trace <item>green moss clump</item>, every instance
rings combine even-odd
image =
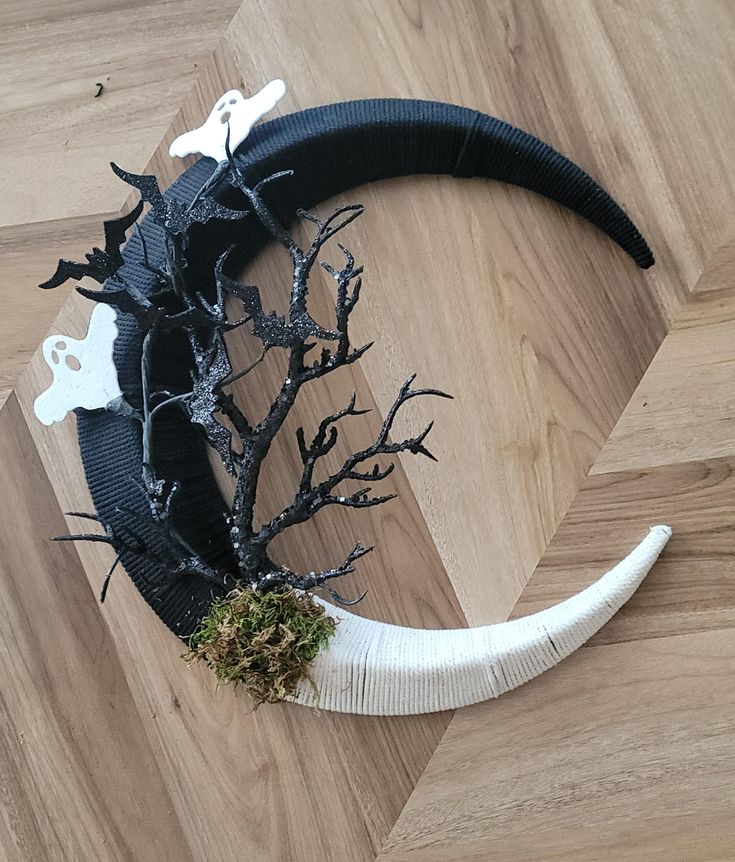
[[[336,621],[325,613],[324,608],[313,600],[310,595],[289,589],[282,592],[259,593],[249,588],[237,588],[225,597],[216,601],[189,640],[189,651],[183,656],[187,662],[205,661],[221,682],[242,685],[257,704],[278,702],[295,693],[301,680],[308,677],[308,665],[327,644],[335,631]]]

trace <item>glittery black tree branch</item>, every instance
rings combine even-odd
[[[412,398],[428,395],[450,398],[447,394],[435,389],[411,389],[416,375],[412,375],[402,386],[386,416],[380,431],[373,443],[365,449],[348,456],[337,471],[317,484],[313,482],[314,469],[318,461],[331,451],[337,443],[339,433],[336,424],[345,417],[362,415],[368,411],[355,409],[356,398],[355,393],[345,408],[323,420],[310,444],[306,446],[303,429],[297,430],[297,440],[302,461],[304,466],[299,490],[293,502],[277,516],[262,526],[254,541],[268,543],[287,528],[306,521],[324,507],[336,504],[353,508],[367,508],[393,499],[396,494],[372,495],[372,486],[368,485],[348,494],[334,494],[335,490],[345,481],[377,482],[386,478],[396,467],[392,461],[383,469],[376,463],[369,469],[359,469],[362,465],[378,457],[406,452],[436,459],[423,443],[433,427],[431,422],[419,435],[396,442],[391,442],[390,435],[399,408]]]
[[[359,415],[353,402],[346,413],[327,418],[321,425],[310,451],[306,453],[302,431],[301,448],[305,458],[305,473],[295,503],[269,524],[257,527],[253,521],[261,469],[274,438],[283,425],[303,385],[358,360],[371,345],[351,349],[348,320],[360,297],[362,268],[356,266],[353,254],[340,245],[346,263],[340,270],[321,263],[336,282],[334,327],[327,330],[315,322],[308,308],[309,279],[325,245],[362,214],[363,208],[358,205],[341,206],[324,219],[300,210],[298,215],[317,226],[310,245],[303,249],[270,211],[259,193],[264,184],[252,188],[248,186],[241,171],[232,163],[233,179],[266,229],[288,251],[293,269],[288,313],[283,316],[265,312],[258,288],[238,284],[224,276],[221,259],[218,265],[218,281],[226,292],[239,298],[253,323],[253,332],[265,349],[280,347],[289,350],[289,359],[286,377],[266,416],[252,427],[252,432],[241,437],[242,449],[233,501],[231,535],[240,570],[244,579],[253,584],[274,583],[303,584],[303,578],[282,567],[273,567],[267,552],[268,543],[286,527],[306,520],[330,501],[354,507],[379,504],[393,497],[368,497],[367,492],[339,498],[329,495],[318,502],[311,500],[314,489],[302,490],[318,457],[322,457],[336,442],[334,423],[349,413]],[[309,576],[315,585],[345,574],[345,565]],[[308,363],[307,354],[316,347],[316,339],[331,345],[323,347],[318,358]],[[383,453],[387,438],[362,458]],[[388,474],[378,470],[372,475],[376,481]],[[388,451],[413,451],[407,446]],[[334,485],[342,481],[346,476],[335,479]],[[392,422],[392,417],[385,433],[386,438]],[[353,467],[361,462],[358,456]]]
[[[87,298],[113,305],[121,312],[133,315],[144,335],[141,362],[141,407],[133,414],[142,424],[143,470],[140,485],[146,501],[146,514],[125,511],[129,523],[141,522],[141,530],[115,531],[103,523],[104,533],[59,538],[108,542],[117,552],[116,564],[125,550],[155,560],[167,580],[193,574],[220,586],[235,580],[259,590],[293,588],[308,590],[323,586],[338,601],[347,602],[327,582],[354,572],[355,562],[371,550],[357,544],[339,566],[301,575],[274,561],[267,550],[271,541],[289,527],[302,523],[330,504],[362,509],[392,500],[395,494],[373,494],[373,485],[391,475],[395,462],[381,466],[379,459],[405,452],[434,458],[424,443],[432,425],[416,435],[393,443],[391,434],[398,410],[409,400],[424,395],[448,396],[435,389],[412,389],[414,375],[403,384],[372,445],[347,457],[336,472],[317,482],[314,471],[337,443],[341,421],[367,413],[357,408],[355,395],[345,408],[323,419],[309,443],[302,428],[296,435],[303,470],[293,501],[279,514],[262,524],[255,524],[255,507],[264,461],[304,385],[358,361],[373,343],[354,348],[350,342],[349,320],[360,298],[363,271],[347,248],[339,244],[344,261],[339,269],[321,259],[324,247],[364,212],[361,205],[340,206],[325,218],[300,209],[296,215],[314,226],[311,242],[303,248],[270,208],[263,193],[273,183],[291,175],[291,171],[278,172],[250,187],[238,163],[230,156],[187,205],[162,194],[155,178],[128,173],[113,165],[116,174],[141,192],[142,201],[134,212],[139,215],[144,201],[150,204],[152,216],[165,233],[164,260],[151,264],[142,232],[138,232],[145,267],[155,276],[156,291],[145,294],[124,281],[118,247],[134,218],[106,225],[107,251],[94,250],[87,258],[96,271],[86,272],[87,265],[63,262],[46,287],[82,273],[113,280],[103,292],[77,288]],[[226,516],[238,570],[224,573],[213,568],[187,543],[176,528],[175,499],[180,487],[155,475],[154,424],[164,410],[184,410],[236,481],[230,513]],[[238,220],[251,213],[287,252],[292,266],[288,307],[284,315],[265,309],[258,287],[237,282],[226,272],[230,252],[223,254],[214,267],[214,297],[207,296],[189,277],[189,229],[212,218]],[[286,351],[288,358],[286,375],[265,416],[250,417],[236,401],[230,386],[255,368],[273,348]],[[187,391],[150,390],[153,346],[176,333],[183,334],[192,354],[191,385]],[[319,264],[335,282],[334,315],[330,328],[314,320],[309,307],[309,280]],[[233,370],[224,336],[226,332],[246,323],[261,346],[260,356],[246,368]],[[225,179],[240,190],[249,208],[242,211],[228,209],[214,200],[213,189]],[[154,555],[139,536],[153,530],[160,550]],[[348,480],[363,483],[357,491],[340,493],[339,487]],[[228,303],[240,305],[242,315],[229,319]]]
[[[340,565],[328,570],[312,571],[304,575],[299,575],[283,567],[272,567],[260,579],[253,584],[254,588],[261,591],[281,588],[287,586],[301,590],[312,590],[318,587],[322,588],[341,604],[346,605],[356,604],[364,598],[366,591],[359,595],[349,599],[343,596],[331,587],[327,581],[351,574],[355,571],[354,563],[359,559],[372,551],[373,547],[367,547],[357,544],[349,553],[345,559]]]

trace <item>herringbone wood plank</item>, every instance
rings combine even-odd
[[[608,186],[640,223],[660,259],[654,270],[642,275],[604,238],[572,216],[524,192],[481,182],[410,178],[354,191],[369,210],[349,241],[369,273],[355,338],[379,336],[380,347],[351,379],[312,394],[297,418],[311,423],[354,384],[365,401],[384,411],[398,382],[412,369],[458,396],[451,409],[428,404],[408,417],[415,424],[437,411],[437,468],[405,462],[396,478],[402,501],[363,520],[322,522],[282,549],[299,560],[341,555],[346,537],[377,538],[381,551],[359,575],[373,589],[361,612],[414,624],[483,623],[530,610],[575,591],[635,542],[651,521],[670,520],[677,531],[669,551],[631,606],[582,653],[519,693],[457,714],[431,759],[451,715],[385,721],[313,714],[290,707],[249,713],[246,703],[178,662],[179,644],[149,613],[127,580],[117,577],[101,616],[133,709],[126,732],[140,724],[170,803],[171,842],[155,858],[362,859],[386,859],[585,859],[730,858],[735,844],[731,829],[732,569],[728,369],[735,184],[732,168],[733,16],[727,3],[567,2],[319,2],[249,0],[240,6],[210,59],[208,39],[233,7],[158,3],[148,16],[134,5],[80,3],[61,17],[41,1],[9,10],[2,36],[18,57],[81,29],[118,28],[120,42],[111,53],[104,39],[89,39],[65,78],[68,107],[23,150],[18,144],[23,104],[7,75],[3,109],[12,118],[2,144],[22,174],[30,151],[52,157],[7,199],[2,296],[29,289],[59,250],[71,257],[98,239],[89,213],[125,205],[125,191],[100,170],[110,155],[135,171],[147,162],[167,182],[182,168],[164,155],[171,137],[201,120],[223,88],[255,89],[272,76],[286,77],[290,88],[280,112],[339,99],[381,95],[449,99],[499,115],[556,144]],[[27,844],[30,801],[8,785],[3,843],[19,858],[147,858],[132,845],[78,844],[118,823],[113,814],[54,809]],[[88,507],[70,423],[47,430],[35,423],[30,406],[48,374],[36,357],[2,412],[17,439],[31,439],[61,506]],[[64,295],[7,305],[0,388],[7,393]],[[266,500],[277,499],[293,478],[292,450],[285,438],[274,457]],[[283,269],[271,248],[247,272],[277,300]],[[108,61],[111,101],[84,101],[86,75]],[[46,751],[58,769],[85,776],[82,755],[51,740]],[[98,547],[77,552],[95,593],[107,559]],[[57,711],[66,722],[94,721],[101,707],[80,699]],[[84,329],[84,302],[66,303],[57,325],[69,335]],[[136,782],[130,774],[94,788],[110,804]],[[52,49],[44,48],[36,106],[47,92]],[[33,793],[49,799],[52,777],[33,773]],[[20,491],[27,512],[43,488],[31,481]],[[79,157],[61,161],[69,125]],[[42,646],[26,658],[55,672]]]

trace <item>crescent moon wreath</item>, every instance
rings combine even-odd
[[[344,245],[324,259],[324,247],[363,213],[361,205],[344,205],[322,218],[308,208],[353,187],[383,178],[426,173],[494,179],[535,191],[574,211],[603,231],[643,269],[655,262],[646,242],[620,206],[585,172],[541,140],[477,110],[431,101],[376,99],[339,103],[297,112],[250,127],[282,97],[285,86],[277,80],[249,99],[231,90],[220,99],[204,125],[174,141],[172,153],[206,153],[163,194],[155,177],[130,173],[112,164],[116,175],[140,192],[140,201],[128,215],[105,223],[105,249],[92,249],[85,264],[62,260],[45,288],[90,275],[103,289],[76,288],[115,316],[93,325],[85,341],[49,340],[49,364],[62,361],[58,349],[76,350],[88,391],[83,396],[63,386],[72,375],[55,372],[53,385],[37,402],[42,421],[56,420],[75,407],[81,457],[97,514],[69,513],[95,522],[100,531],[55,538],[106,542],[115,550],[115,561],[103,582],[102,601],[118,561],[157,615],[188,645],[188,660],[204,659],[220,680],[243,685],[257,702],[284,700],[358,714],[412,714],[452,709],[496,697],[553,667],[598,631],[634,593],[672,535],[669,526],[655,526],[628,556],[584,591],[542,612],[501,624],[446,631],[420,630],[364,619],[342,609],[361,597],[345,598],[334,588],[369,550],[358,543],[333,569],[298,574],[269,553],[271,540],[330,505],[362,508],[386,503],[392,496],[375,490],[399,454],[431,457],[428,427],[403,440],[391,434],[399,408],[414,397],[449,397],[436,389],[416,387],[414,374],[401,387],[374,442],[329,474],[323,459],[337,443],[341,421],[362,414],[355,399],[320,422],[312,438],[300,428],[296,436],[303,471],[291,502],[268,520],[258,524],[254,510],[263,461],[297,397],[313,381],[357,361],[371,345],[353,346],[349,337],[350,315],[360,297],[362,269]],[[239,282],[237,276],[267,242],[279,242],[293,267],[283,316],[264,307],[259,288]],[[265,415],[255,416],[233,396],[229,385],[252,370],[272,350],[286,353],[288,370]],[[309,277],[321,265],[334,280],[334,321],[318,324],[309,311]],[[257,344],[260,358],[247,368],[233,368],[224,334],[242,327]],[[210,455],[233,477],[233,498],[226,501],[215,480]],[[305,220],[314,238],[302,248],[287,226]],[[320,588],[333,602],[314,596]]]

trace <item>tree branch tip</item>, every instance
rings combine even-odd
[[[67,516],[77,517],[101,523],[101,520],[98,515],[90,513],[78,511],[68,511],[64,513]]]
[[[364,599],[368,592],[367,588],[356,597],[351,599],[348,599],[344,597],[334,589],[325,584],[320,584],[321,588],[325,590],[330,596],[334,600],[339,604],[343,606],[352,606],[357,604]]]

